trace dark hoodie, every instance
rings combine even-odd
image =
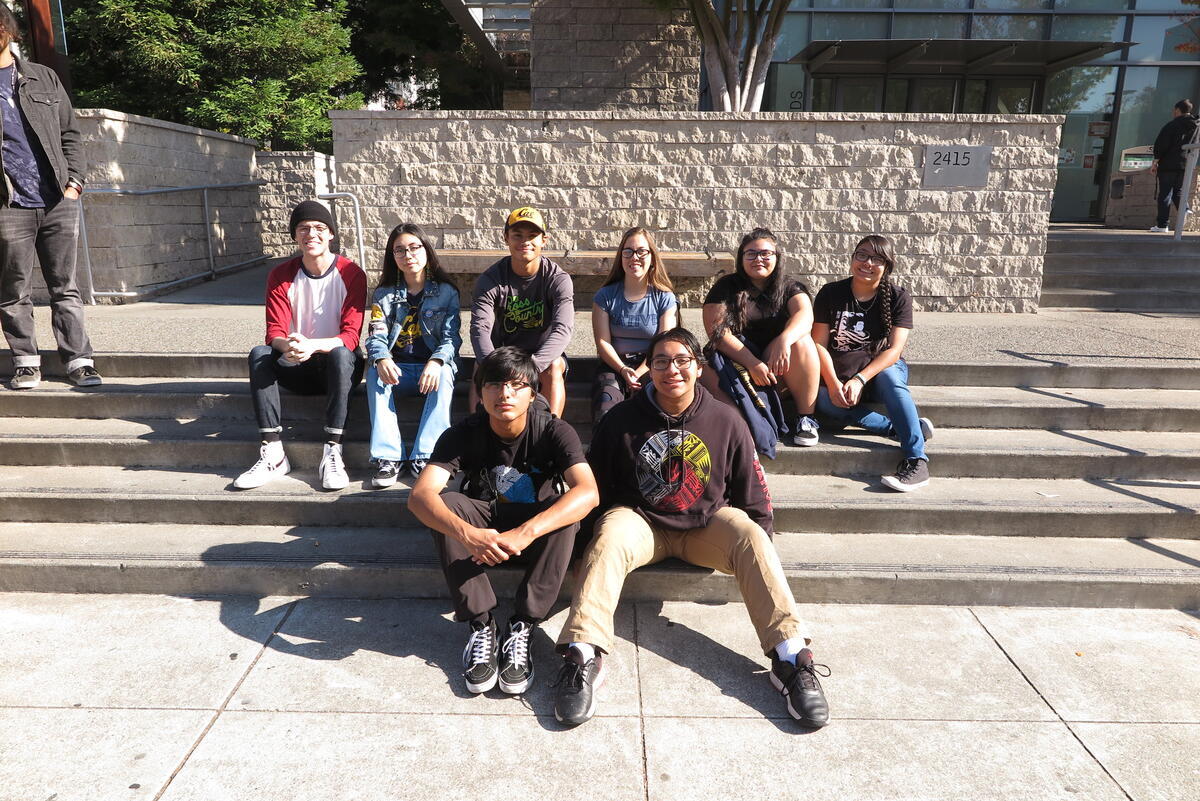
[[[769,535],[773,534],[772,508],[765,480],[747,425],[733,408],[715,399],[698,383],[693,403],[677,418],[664,413],[652,399],[653,384],[612,408],[594,429],[588,457],[600,490],[602,509],[620,504],[634,508],[653,525],[674,531],[707,526],[717,511],[728,506],[742,509]]]
[[[1198,121],[1197,117],[1189,114],[1183,114],[1173,119],[1164,126],[1156,138],[1153,148],[1153,154],[1159,163],[1157,168],[1161,171],[1181,171],[1185,170],[1186,154],[1181,150],[1183,146],[1191,143],[1197,129]]]

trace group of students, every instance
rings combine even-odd
[[[326,206],[306,200],[291,213],[290,228],[301,255],[274,268],[267,281],[266,343],[251,350],[249,371],[262,442],[259,461],[234,481],[237,488],[254,488],[291,470],[281,440],[279,385],[301,394],[326,394],[326,441],[318,473],[325,488],[338,490],[349,484],[340,450],[351,390],[366,369],[375,487],[389,487],[404,471],[415,477],[408,508],[432,533],[458,620],[471,626],[463,656],[463,676],[469,692],[523,693],[534,679],[530,635],[551,610],[569,566],[578,558],[576,592],[557,646],[561,656],[555,709],[558,720],[574,726],[592,717],[614,637],[613,616],[625,578],[634,568],[672,557],[734,575],[789,713],[807,727],[825,726],[829,713],[808,637],[774,547],[772,507],[758,453],[772,454],[780,438],[802,447],[818,443],[820,416],[828,429],[854,425],[899,440],[905,458],[884,484],[905,492],[929,482],[924,444],[933,426],[916,414],[901,354],[912,323],[911,296],[890,279],[896,264],[891,242],[869,235],[852,252],[849,278],[825,286],[811,302],[805,285],[788,277],[779,240],[766,228],[751,230],[739,244],[735,272],[718,280],[705,298],[703,318],[708,347],[680,324],[672,284],[649,232],[637,227],[623,234],[605,285],[595,294],[592,319],[600,365],[593,386],[594,432],[586,452],[574,428],[562,420],[575,297],[570,276],[543,254],[548,230],[538,209],[521,207],[508,214],[502,235],[510,253],[479,276],[471,305],[470,335],[476,358],[467,416],[452,424],[450,409],[461,341],[460,298],[427,235],[413,223],[400,224],[390,233],[367,324],[366,360],[358,352],[367,281],[360,267],[329,249],[338,228]],[[524,569],[511,615],[502,633],[494,616],[498,603],[486,569],[507,562]],[[396,411],[397,395],[426,396],[413,443],[405,448]],[[786,422],[776,390],[787,388],[798,414]],[[870,399],[884,404],[887,416],[865,406]],[[590,522],[591,538],[576,536]]]

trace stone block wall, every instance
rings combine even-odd
[[[920,309],[1031,312],[1037,308],[1062,117],[839,113],[473,112],[390,112],[332,111],[340,190],[356,193],[362,203],[367,253],[378,253],[390,228],[402,220],[415,220],[431,231],[440,247],[471,250],[499,248],[505,212],[520,204],[543,208],[551,230],[550,250],[607,250],[616,246],[621,231],[636,224],[652,229],[662,249],[719,253],[735,250],[741,235],[757,225],[769,226],[779,235],[789,270],[807,279],[813,288],[847,274],[850,253],[861,235],[880,232],[895,239],[899,261],[897,279],[911,289]],[[989,183],[977,189],[922,189],[924,145],[993,145]]]
[[[1144,230],[1156,224],[1157,208],[1155,200],[1157,179],[1149,171],[1124,175],[1124,195],[1119,199],[1110,197],[1107,202],[1104,222],[1107,227]],[[1200,214],[1191,213],[1185,224],[1185,231],[1200,231]],[[1200,197],[1196,194],[1200,186],[1200,169],[1194,177],[1191,197],[1193,206],[1200,204]],[[1173,208],[1168,225],[1173,229],[1177,215]]]
[[[87,252],[80,236],[79,279],[83,291],[139,291],[209,269],[206,227],[211,233],[214,258],[217,269],[262,256],[257,187],[209,191],[210,224],[205,223],[202,191],[142,196],[120,196],[87,191],[84,196]],[[251,140],[196,128],[103,109],[76,110],[88,161],[87,188],[145,189],[248,182],[255,180],[255,143]],[[91,287],[86,275],[90,255]]]
[[[291,210],[300,202],[336,190],[335,160],[329,155],[311,151],[262,151],[257,154],[257,177],[268,182],[261,190],[260,201],[263,247],[266,254],[278,258],[290,257],[295,251],[295,244],[287,228]]]
[[[682,6],[670,12],[653,7],[648,0],[534,0],[531,10],[530,75],[532,108],[548,110],[589,110],[617,108],[694,111],[699,93],[700,43],[687,11]]]

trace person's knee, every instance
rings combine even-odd
[[[565,373],[566,363],[564,357],[558,357],[538,375],[542,381],[561,381]]]
[[[264,344],[253,347],[249,354],[249,359],[251,363],[257,362],[261,360],[271,358],[275,351],[271,345]]]
[[[356,360],[356,356],[354,352],[343,346],[339,346],[334,348],[328,352],[327,357],[329,366],[349,371],[354,369]]]
[[[898,364],[894,364],[877,374],[872,380],[877,389],[888,391],[907,388],[907,380],[903,368]]]

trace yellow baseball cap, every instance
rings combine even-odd
[[[528,223],[534,225],[544,234],[547,230],[543,217],[540,211],[532,207],[519,207],[511,211],[507,218],[505,226],[505,231],[517,223]]]

